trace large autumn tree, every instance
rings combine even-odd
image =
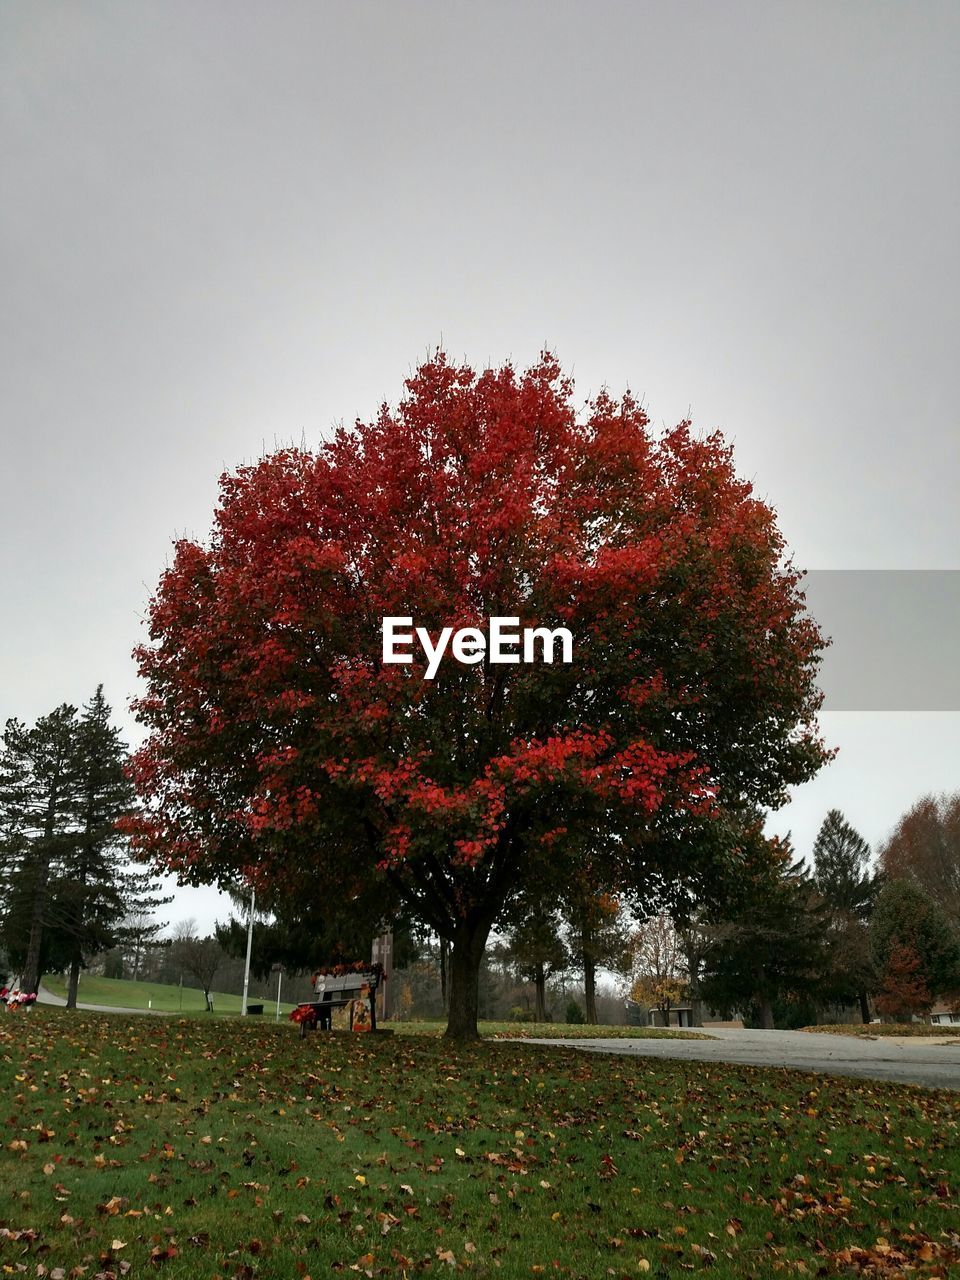
[[[402,403],[337,434],[315,452],[287,448],[223,477],[214,528],[205,544],[181,539],[149,609],[149,640],[137,652],[147,689],[137,713],[150,732],[133,765],[144,812],[129,824],[143,857],[176,871],[185,882],[248,880],[293,894],[366,900],[375,885],[384,911],[397,902],[450,943],[449,1036],[476,1036],[478,972],[488,934],[510,900],[530,885],[562,892],[589,866],[596,883],[628,896],[692,884],[707,894],[734,870],[740,814],[783,803],[787,786],[809,779],[826,757],[814,725],[819,698],[814,679],[822,638],[809,616],[773,512],[735,472],[731,451],[717,433],[700,439],[687,423],[657,434],[634,397],[601,394],[578,412],[571,383],[549,354],[521,375],[509,366],[477,373],[438,354],[409,378]],[[381,627],[384,616],[410,616],[435,639],[443,626],[485,628],[492,615],[517,617],[521,626],[567,626],[574,636],[573,662],[464,665],[447,656],[431,681],[418,649],[411,665],[383,665]]]
[[[880,865],[887,878],[907,880],[920,887],[938,903],[956,929],[960,930],[960,792],[951,794],[927,795],[918,800],[902,817],[880,853]]]

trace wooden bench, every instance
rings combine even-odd
[[[347,1006],[358,1000],[369,1001],[371,1031],[376,1031],[376,993],[381,975],[376,969],[339,975],[318,975],[315,986],[316,1001],[299,1004],[294,1016],[299,1023],[302,1039],[310,1031],[320,1027],[327,1030],[331,1029],[333,1009]]]

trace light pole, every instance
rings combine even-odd
[[[252,887],[250,903],[248,926],[246,955],[243,988],[241,1016],[247,1016],[248,994],[252,949],[254,916],[255,904],[255,891]]]
[[[277,992],[276,1015],[275,1021],[279,1022],[280,1016],[281,994],[282,975],[283,971],[282,964],[278,963],[274,966],[277,973],[278,979]]]
[[[393,934],[392,929],[373,939],[372,959],[374,963],[380,963],[384,970],[384,979],[392,975],[393,943]],[[385,1022],[389,1017],[388,990],[385,980],[380,982],[378,989],[378,997],[380,1001],[380,1009],[379,1018]]]

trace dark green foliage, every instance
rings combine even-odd
[[[522,899],[514,904],[507,925],[508,957],[521,978],[533,982],[535,990],[534,1021],[541,1022],[546,1021],[546,984],[550,978],[564,971],[570,965],[570,957],[561,935],[562,924],[559,912],[550,909],[539,902]]]
[[[73,836],[64,846],[47,918],[48,931],[60,934],[72,968],[68,1004],[76,1003],[76,979],[84,959],[111,947],[116,939],[116,927],[126,913],[121,865],[123,845],[115,830],[115,821],[133,805],[133,792],[122,770],[126,754],[117,729],[110,724],[110,709],[99,686],[77,725],[73,751],[77,781],[76,803],[72,816]]]
[[[65,860],[75,835],[75,820],[81,792],[76,753],[77,724],[75,707],[64,704],[29,728],[18,720],[8,720],[0,753],[0,831],[4,869],[3,914],[0,927],[13,964],[21,971],[23,988],[36,991],[43,969],[52,959],[53,940],[44,935],[57,867]]]
[[[74,707],[63,705],[28,729],[17,720],[8,721],[0,755],[0,845],[4,861],[2,936],[26,988],[35,989],[43,972],[71,968],[68,1003],[75,1003],[78,972],[89,957],[115,946],[124,936],[124,920],[130,913],[143,912],[171,899],[158,896],[158,887],[142,872],[127,869],[124,842],[118,835],[114,824],[133,804],[132,790],[124,774],[126,750],[110,720],[110,711],[100,686],[79,717]],[[149,934],[160,926],[145,926]]]
[[[584,1013],[578,1003],[574,1000],[570,1000],[566,1008],[565,1019],[566,1023],[572,1025],[584,1025],[586,1021]]]
[[[832,998],[834,977],[827,912],[812,883],[799,862],[773,861],[756,872],[750,893],[736,898],[726,915],[713,921],[712,941],[707,949],[700,995],[709,1006],[729,1016],[738,1011],[754,1018],[759,1026],[773,1027],[778,1001],[817,1001]]]
[[[820,1017],[821,1006],[819,1002],[806,996],[797,996],[786,998],[777,996],[771,1003],[773,1022],[776,1028],[786,1030],[799,1029],[816,1024]],[[763,1007],[756,1003],[752,1003],[743,1010],[743,1022],[746,1027],[759,1028],[763,1026]]]
[[[845,821],[841,812],[835,809],[829,811],[820,829],[814,845],[814,883],[824,899],[832,908],[865,921],[870,917],[879,887],[877,879],[870,871],[870,847],[854,828]]]
[[[829,811],[818,834],[813,851],[815,884],[830,912],[829,926],[834,958],[834,1000],[841,1004],[859,1004],[863,1022],[868,1021],[870,1016],[868,993],[876,984],[877,976],[867,928],[882,880],[870,870],[870,847],[837,809]]]
[[[166,927],[166,922],[156,918],[154,912],[173,901],[172,895],[164,895],[158,883],[149,872],[141,868],[127,870],[122,876],[123,894],[126,910],[121,927],[116,931],[125,975],[135,980],[139,978],[144,961],[149,953],[168,944],[160,936]]]
[[[606,968],[624,975],[629,972],[631,961],[629,949],[630,931],[618,898],[599,884],[594,868],[589,868],[571,879],[562,898],[562,912],[568,927],[566,940],[573,964],[583,972],[586,1020],[593,1025],[599,1022],[596,1003],[596,975],[598,968]]]
[[[960,941],[944,911],[917,883],[907,880],[890,880],[879,893],[870,928],[874,960],[881,975],[887,971],[892,954],[899,948],[907,948],[915,954],[920,963],[916,976],[922,978],[932,998],[960,994]]]
[[[275,965],[281,965],[287,973],[307,973],[324,966],[369,959],[374,938],[390,927],[393,931],[393,968],[404,968],[416,958],[419,948],[409,920],[399,916],[391,919],[383,914],[383,898],[353,899],[306,891],[294,896],[257,897],[257,913],[268,916],[267,920],[255,918],[250,972],[258,979],[266,978]],[[225,924],[217,923],[215,931],[217,941],[230,956],[246,957],[248,918],[244,915],[240,918],[232,916]],[[249,901],[249,896],[239,892],[231,895],[238,906]]]

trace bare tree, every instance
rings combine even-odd
[[[631,998],[657,1008],[664,1026],[669,1026],[670,1010],[682,999],[686,986],[687,969],[681,940],[670,916],[664,911],[645,921],[632,936],[631,945],[633,960]]]
[[[182,970],[195,979],[203,992],[207,1011],[214,1011],[210,995],[213,979],[224,958],[224,951],[214,937],[198,938],[194,920],[189,919],[180,922],[173,928],[171,949]]]

